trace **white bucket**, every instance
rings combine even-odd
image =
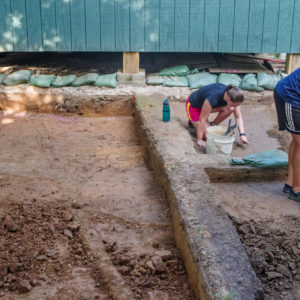
[[[207,128],[207,132],[206,137],[207,138],[206,145],[206,153],[209,154],[223,154],[230,155],[232,151],[233,143],[235,140],[235,136],[224,136],[223,134],[226,132],[227,128],[223,126],[212,126]]]

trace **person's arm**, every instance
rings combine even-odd
[[[245,133],[243,120],[240,106],[236,106],[234,112],[234,116],[236,120],[236,124],[237,123],[240,136],[240,139],[242,143],[248,144],[248,141],[246,136]]]
[[[201,110],[201,112],[198,125],[197,128],[197,143],[199,146],[204,148],[206,144],[202,139],[206,130],[206,125],[210,112],[211,114],[212,108],[208,100],[205,100]]]

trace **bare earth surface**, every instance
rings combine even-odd
[[[130,288],[136,299],[193,299],[187,281],[187,277],[173,237],[168,207],[165,197],[154,181],[152,172],[148,169],[143,160],[144,154],[136,134],[134,117],[130,115],[116,118],[112,117],[93,118],[70,115],[66,116],[49,114],[24,113],[12,114],[1,112],[0,119],[0,136],[1,142],[0,165],[0,296],[7,299],[111,299],[109,289],[95,270],[95,262],[90,250],[83,243],[80,224],[72,211],[71,205],[76,204],[81,212],[101,237],[107,253],[116,269]]]

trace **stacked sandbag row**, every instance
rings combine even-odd
[[[239,87],[244,90],[260,92],[265,89],[270,90],[274,90],[277,83],[282,77],[280,70],[276,75],[270,75],[266,73],[258,73],[257,76],[254,74],[246,74],[242,79],[239,75],[230,73],[222,73],[217,76],[208,72],[200,72],[196,69],[190,72],[188,66],[184,65],[164,69],[159,72],[158,76],[149,76],[145,82],[149,85],[161,85],[169,87],[188,87],[191,89],[198,89],[210,84],[217,83],[221,83],[227,85],[232,84]]]
[[[9,86],[13,86],[21,84],[27,83],[34,86],[47,88],[52,86],[53,87],[61,87],[70,86],[77,87],[87,85],[91,85],[99,87],[106,87],[115,88],[117,85],[117,73],[104,75],[99,75],[95,73],[89,73],[82,76],[77,77],[76,75],[60,76],[49,75],[41,74],[32,74],[32,71],[28,70],[21,70],[12,73],[8,75],[0,74],[0,83]]]

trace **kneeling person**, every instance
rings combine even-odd
[[[187,114],[189,119],[189,124],[192,124],[197,130],[197,143],[201,148],[205,148],[206,144],[205,140],[207,127],[214,125],[218,125],[233,113],[237,124],[240,135],[240,139],[242,143],[249,144],[245,134],[243,121],[240,106],[244,99],[243,93],[241,89],[233,85],[229,85],[226,87],[225,85],[216,83],[208,85],[192,93],[187,100],[186,105]],[[214,120],[215,121],[209,123],[208,120],[210,113],[214,113],[218,111],[218,114]]]

